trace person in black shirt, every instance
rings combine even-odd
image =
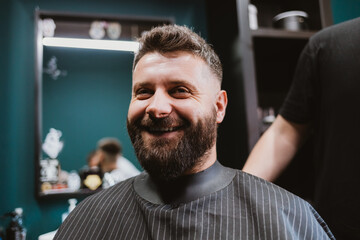
[[[276,120],[262,136],[252,151],[243,169],[243,170],[270,181],[274,181],[277,177],[290,162],[311,131],[313,136],[314,148],[314,160],[317,173],[314,206],[328,224],[337,239],[360,239],[360,175],[358,171],[360,167],[360,153],[358,145],[358,139],[360,135],[360,113],[359,109],[360,97],[360,43],[360,17],[324,29],[311,38],[301,54],[295,74],[292,86]]]

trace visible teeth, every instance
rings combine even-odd
[[[168,132],[173,131],[176,129],[174,128],[153,128],[150,130],[155,131]]]

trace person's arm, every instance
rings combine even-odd
[[[274,181],[292,160],[297,151],[304,141],[306,139],[308,126],[305,124],[298,124],[290,122],[285,119],[280,115],[278,115],[275,121],[261,137],[254,147],[249,156],[242,170],[249,173],[269,181]]]

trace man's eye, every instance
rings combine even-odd
[[[172,88],[171,95],[177,98],[184,98],[188,97],[191,93],[190,93],[189,89],[188,89],[184,87],[178,87],[173,89]]]
[[[136,91],[136,97],[139,99],[145,99],[149,98],[152,94],[152,91],[151,91],[147,89],[140,89]]]

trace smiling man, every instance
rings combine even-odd
[[[130,104],[128,116],[128,130],[140,163],[147,171],[155,177],[166,181],[175,179],[185,174],[191,174],[204,170],[214,163],[216,159],[216,124],[221,122],[224,117],[227,100],[225,91],[220,90],[220,82],[201,58],[183,51],[177,51],[168,53],[151,52],[141,58],[134,69],[133,78],[133,96]]]
[[[331,232],[316,211],[305,201],[273,184],[244,172],[222,166],[217,160],[216,145],[217,127],[224,119],[227,103],[226,91],[221,90],[222,70],[220,60],[209,44],[202,38],[187,27],[172,25],[158,27],[146,33],[139,39],[140,48],[134,59],[132,94],[127,121],[127,128],[137,156],[145,171],[136,177],[123,181],[84,200],[78,206],[69,216],[59,230],[55,239],[217,239],[333,239]]]

